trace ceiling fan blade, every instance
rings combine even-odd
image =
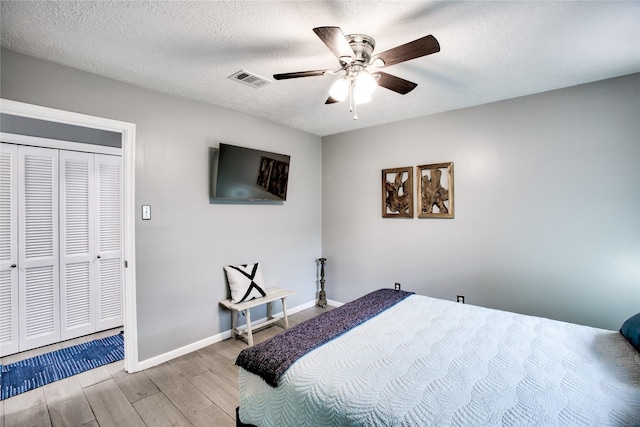
[[[347,61],[343,61],[343,58],[353,58],[355,54],[342,31],[339,27],[317,27],[313,29],[316,34],[334,54],[337,58],[343,62],[349,62]]]
[[[330,96],[329,96],[325,103],[326,104],[331,104],[341,102],[337,100]]]
[[[380,76],[377,82],[378,85],[403,95],[407,94],[415,88],[417,84],[393,75],[382,72],[376,72],[371,74],[375,77],[379,75]]]
[[[370,63],[376,65],[375,60],[380,59],[384,62],[378,67],[385,67],[413,59],[435,53],[440,51],[440,47],[436,37],[429,35],[424,37],[388,50],[376,55],[371,59]]]
[[[320,76],[324,75],[327,73],[334,73],[330,70],[312,70],[310,71],[292,72],[290,73],[274,74],[273,77],[276,80],[281,80],[288,79],[305,77]]]

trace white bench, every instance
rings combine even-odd
[[[232,322],[232,334],[233,338],[241,336],[245,331],[247,334],[248,346],[253,346],[253,332],[267,327],[281,320],[284,320],[284,328],[289,329],[288,320],[286,312],[286,298],[291,295],[295,294],[295,292],[278,288],[269,288],[265,290],[266,296],[238,303],[232,303],[229,298],[219,303],[227,309],[231,310]],[[250,317],[250,309],[264,304],[267,304],[267,320],[256,325],[252,325]],[[272,311],[272,302],[280,299],[282,303],[283,317],[274,317]],[[244,311],[246,319],[246,328],[237,328],[238,312]]]

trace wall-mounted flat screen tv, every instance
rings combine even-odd
[[[221,143],[218,149],[214,148],[210,149],[211,171],[210,191],[212,199],[232,201],[286,201],[290,162],[290,156],[281,154]]]

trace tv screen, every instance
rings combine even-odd
[[[291,156],[221,143],[218,149],[211,149],[211,197],[214,199],[234,201],[286,201],[290,160]]]

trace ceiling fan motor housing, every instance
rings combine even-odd
[[[368,65],[375,47],[375,41],[372,37],[362,34],[351,34],[346,36],[346,38],[355,55],[355,59],[353,59],[352,63],[359,63],[359,65]]]

